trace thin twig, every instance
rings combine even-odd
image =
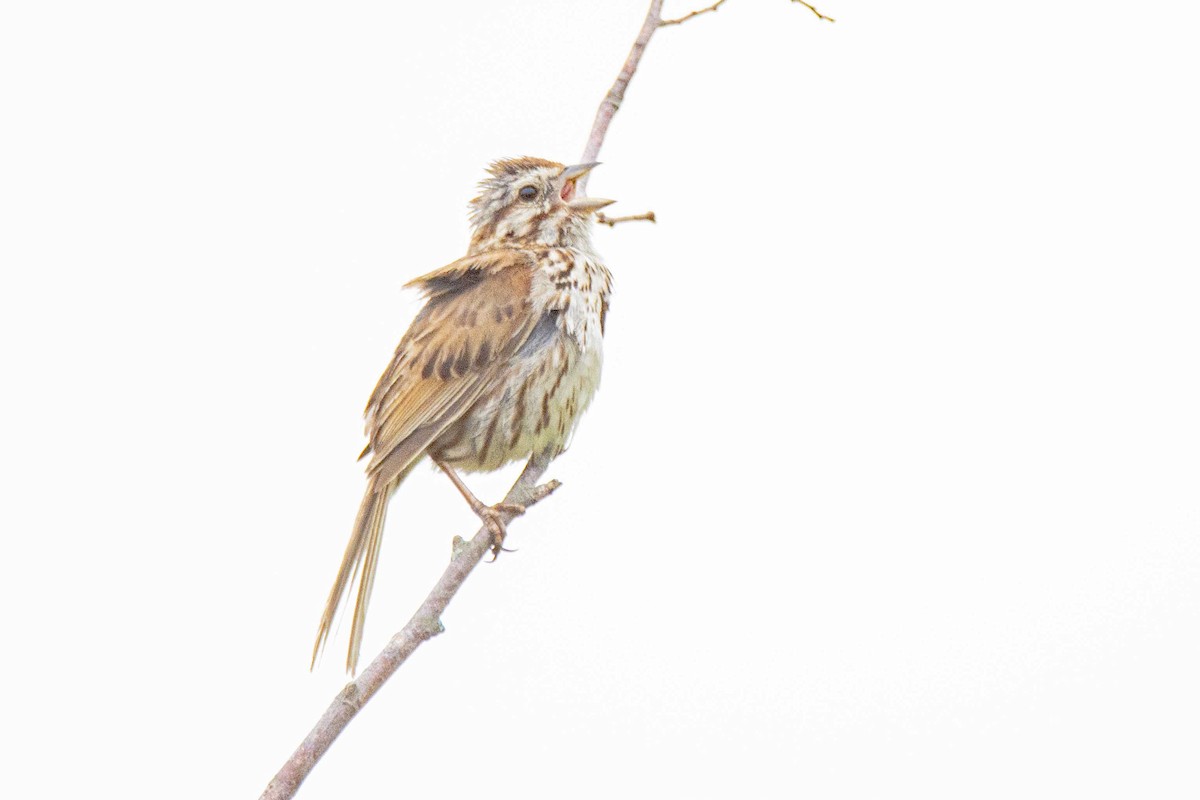
[[[650,40],[661,21],[661,11],[663,0],[651,0],[644,22],[616,79],[599,106],[580,162],[587,163],[596,161],[609,126],[622,102],[627,87],[637,69],[641,58]],[[589,176],[585,175],[576,183],[583,183],[578,188],[581,194],[586,190],[586,182]]]
[[[612,227],[621,222],[634,221],[649,221],[656,224],[656,217],[654,211],[651,211],[640,214],[617,217],[608,217],[598,211],[595,215],[595,221],[599,224],[603,224]]]
[[[659,27],[674,25],[678,25],[694,17],[710,12],[716,12],[718,9],[726,0],[718,0],[714,4],[708,7],[691,12],[682,17],[676,19],[662,20],[658,23]]]
[[[401,631],[394,635],[384,649],[359,675],[339,692],[312,730],[268,785],[260,800],[282,800],[293,797],[303,780],[357,713],[423,642],[441,633],[443,629],[440,617],[467,577],[492,546],[492,534],[484,524],[469,541],[455,543],[452,560],[438,582],[420,607]],[[548,451],[531,458],[502,502],[529,507],[551,494],[560,485],[556,480],[539,486],[537,482],[553,460],[554,451]],[[506,522],[512,521],[512,513],[501,512]]]
[[[804,0],[791,0],[794,2],[798,2],[806,7],[820,19],[832,22],[836,22],[836,20],[823,14],[814,6]]]

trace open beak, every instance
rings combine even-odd
[[[598,162],[573,165],[565,168],[559,176],[564,180],[560,196],[567,205],[574,210],[587,213],[596,211],[611,204],[616,201],[601,198],[581,197],[576,196],[578,180],[586,175],[600,163]]]
[[[596,167],[600,165],[600,162],[592,162],[568,166],[564,168],[559,177],[566,182],[574,182],[579,178],[587,174]]]
[[[613,204],[615,200],[600,198],[583,197],[574,199],[568,202],[568,206],[575,210],[587,212],[593,212]]]

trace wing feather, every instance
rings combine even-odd
[[[533,309],[530,290],[537,261],[530,252],[504,249],[465,258],[410,282],[426,292],[428,301],[409,328],[369,400],[366,411],[366,432],[370,443],[363,456],[370,455],[367,472],[385,482],[405,469],[437,436],[466,412],[489,386],[490,379],[525,342],[541,317]]]

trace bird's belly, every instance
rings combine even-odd
[[[430,449],[449,464],[467,471],[490,471],[551,446],[565,447],[579,420],[598,388],[602,362],[602,353],[599,340],[584,350],[569,336],[559,334],[543,347],[512,363],[508,374],[495,389],[482,396],[467,413],[441,435]]]

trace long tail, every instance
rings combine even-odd
[[[374,479],[369,482],[358,512],[351,536],[331,590],[321,619],[310,666],[313,668],[330,635],[336,611],[357,577],[358,587],[346,664],[347,670],[352,674],[356,671],[367,610],[376,572],[388,502],[392,494],[414,465],[410,465],[399,475],[384,484]]]

